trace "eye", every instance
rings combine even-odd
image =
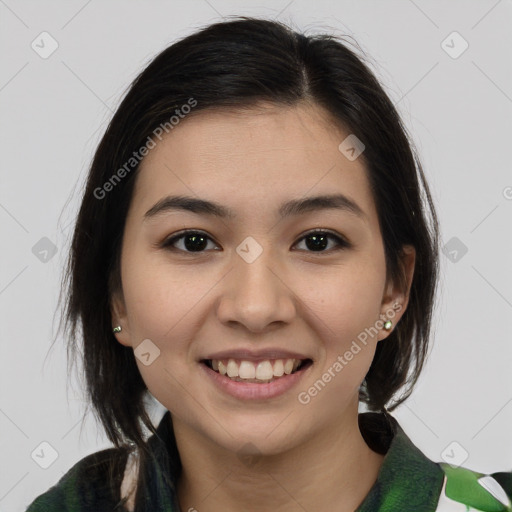
[[[202,252],[208,249],[208,241],[214,242],[210,237],[203,232],[194,230],[188,230],[177,234],[167,239],[162,243],[162,247],[171,250],[179,250],[187,253]],[[350,243],[340,236],[325,230],[316,230],[308,233],[302,237],[296,245],[305,240],[306,247],[309,252],[329,252],[324,249],[333,250],[338,250],[351,247]],[[328,247],[330,241],[334,243],[334,247]]]
[[[187,230],[167,239],[163,242],[162,247],[167,248],[171,250],[176,249],[185,252],[203,252],[207,247],[209,240],[212,241],[210,237],[201,231]],[[180,247],[177,246],[177,242],[180,242],[183,241]]]
[[[299,242],[304,241],[307,248],[312,252],[329,252],[325,250],[329,244],[329,240],[334,241],[334,249],[332,246],[330,249],[338,250],[352,247],[351,244],[343,238],[329,231],[317,230],[308,233],[301,238]]]

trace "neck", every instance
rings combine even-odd
[[[337,512],[354,511],[362,502],[375,482],[384,456],[372,451],[365,442],[359,430],[356,407],[355,414],[345,414],[337,423],[319,432],[294,449],[274,455],[246,456],[224,450],[173,417],[174,429],[182,466],[182,471],[177,488],[181,511],[222,512],[244,510],[249,502],[253,512],[273,510],[277,512],[290,512],[300,510],[330,510],[335,503]]]

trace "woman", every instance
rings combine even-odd
[[[409,397],[426,359],[438,272],[438,224],[428,185],[394,106],[364,62],[342,42],[330,36],[305,37],[274,21],[240,18],[208,27],[168,47],[138,76],[116,112],[95,154],[75,229],[68,270],[69,295],[66,316],[73,350],[82,349],[88,388],[93,405],[115,447],[83,458],[52,488],[33,502],[28,511],[96,510],[155,511],[300,510],[377,511],[512,510],[512,472],[485,475],[454,465],[429,460],[410,440],[389,412]],[[167,410],[156,430],[146,410],[145,398],[154,396]],[[358,413],[361,403],[371,412]]]

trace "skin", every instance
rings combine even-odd
[[[122,291],[111,298],[113,323],[123,327],[116,340],[135,349],[146,338],[160,349],[160,355],[148,366],[135,359],[149,391],[170,411],[183,468],[177,491],[182,511],[193,507],[201,512],[252,510],[281,512],[323,510],[353,511],[362,502],[375,481],[384,457],[368,448],[358,427],[358,390],[372,361],[377,343],[384,341],[391,331],[381,329],[306,406],[296,396],[313,385],[351,345],[358,335],[398,303],[400,308],[393,320],[393,329],[406,309],[416,253],[408,246],[403,262],[407,278],[407,289],[386,281],[384,249],[377,215],[362,157],[350,162],[337,147],[350,134],[335,124],[320,107],[305,103],[294,107],[266,105],[242,111],[203,111],[182,121],[142,161],[126,223],[121,256]],[[298,386],[278,397],[250,403],[221,393],[200,371],[198,359],[206,354],[226,349],[273,347],[297,351],[314,361]],[[183,194],[215,201],[236,211],[236,219],[225,219],[184,211],[169,211],[144,222],[144,214],[159,200],[168,195]],[[277,209],[283,201],[336,192],[346,194],[363,209],[364,219],[339,209],[319,210],[279,220]],[[204,252],[187,252],[183,239],[175,242],[175,251],[158,245],[182,229],[197,229],[210,237]],[[304,233],[316,228],[328,229],[347,239],[353,246],[338,249],[334,239],[322,252],[307,247]],[[235,250],[247,236],[252,236],[264,250],[254,262],[248,264]]]

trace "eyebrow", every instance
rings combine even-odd
[[[293,200],[283,203],[279,208],[278,213],[281,218],[302,214],[313,211],[335,209],[347,212],[363,219],[367,218],[366,214],[358,204],[343,194],[336,194],[332,195],[322,195]],[[186,211],[198,214],[208,215],[226,219],[232,219],[237,216],[232,210],[218,203],[206,200],[188,196],[167,196],[160,200],[147,211],[144,216],[145,221],[170,211]]]

